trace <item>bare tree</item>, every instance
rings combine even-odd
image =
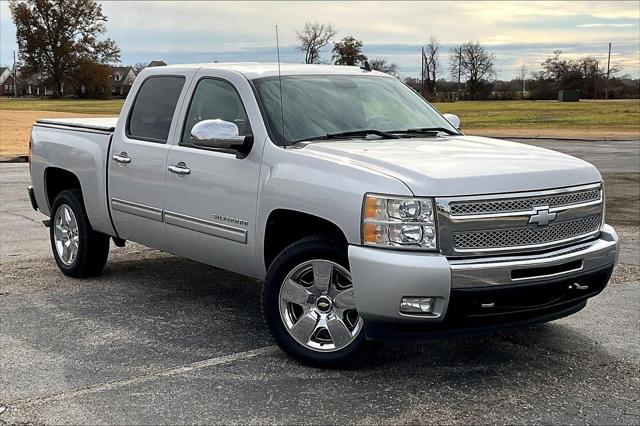
[[[518,70],[518,78],[521,80],[522,84],[522,94],[521,99],[524,99],[526,88],[526,79],[528,71],[528,69],[526,65],[522,65]]]
[[[320,50],[329,44],[331,40],[337,33],[330,24],[311,23],[307,22],[301,32],[295,31],[300,45],[296,46],[296,51],[305,53],[305,63],[310,64],[321,63]]]
[[[147,63],[142,62],[138,62],[133,65],[132,66],[133,70],[136,75],[140,72],[147,67]]]
[[[451,49],[450,59],[450,63],[452,75],[457,76],[458,72],[466,78],[472,99],[476,99],[476,95],[478,94],[485,83],[495,74],[494,65],[495,57],[477,42],[470,41],[460,46]]]
[[[431,93],[436,93],[437,90],[436,85],[439,68],[439,54],[440,46],[438,41],[435,37],[431,37],[429,43],[425,47],[423,54],[424,69],[425,75],[424,77],[427,91]]]
[[[389,62],[385,59],[376,57],[377,58],[373,58],[369,61],[370,67],[373,70],[379,71],[393,76],[399,79],[398,66],[396,63]]]

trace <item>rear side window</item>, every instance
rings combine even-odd
[[[173,76],[160,77],[152,77],[144,81],[135,99],[129,118],[127,129],[127,137],[161,143],[166,143],[176,106],[185,81],[185,77]]]

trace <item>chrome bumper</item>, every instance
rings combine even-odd
[[[449,306],[452,292],[468,289],[486,289],[513,288],[518,285],[525,287],[580,277],[611,267],[616,264],[618,253],[618,238],[614,229],[606,224],[597,239],[572,246],[540,254],[492,257],[473,259],[449,259],[439,254],[392,251],[356,246],[349,246],[349,258],[354,287],[354,295],[358,311],[365,320],[377,322],[435,324],[442,322],[448,310],[455,307]],[[407,296],[436,298],[432,314],[420,315],[407,315],[399,312],[401,298]]]
[[[511,284],[531,283],[559,278],[567,278],[587,272],[601,269],[616,263],[618,254],[618,238],[614,229],[608,225],[604,225],[598,239],[561,249],[541,254],[496,257],[479,259],[449,260],[452,273],[452,288],[470,288]]]

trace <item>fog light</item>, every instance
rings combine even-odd
[[[432,313],[433,307],[434,298],[418,297],[403,297],[401,301],[400,308],[400,313]]]

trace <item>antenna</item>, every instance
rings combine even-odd
[[[281,109],[281,122],[282,130],[281,134],[283,139],[284,147],[286,149],[285,125],[284,109],[283,100],[282,81],[280,61],[279,41],[278,32],[278,25],[275,26],[276,37],[277,57],[278,69],[279,89],[280,93]]]

